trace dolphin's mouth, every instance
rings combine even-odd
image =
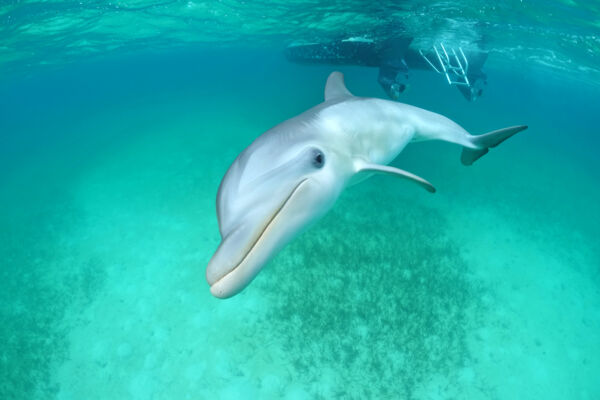
[[[232,274],[242,265],[257,246],[278,216],[284,209],[301,187],[309,178],[305,178],[296,185],[275,211],[260,231],[255,235],[255,239],[251,244],[246,246],[246,252],[238,263],[232,268],[219,277],[211,283],[211,288],[218,284],[229,277]]]

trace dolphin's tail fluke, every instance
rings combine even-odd
[[[526,125],[521,125],[501,129],[477,136],[470,136],[470,140],[474,147],[472,148],[464,147],[461,156],[461,162],[465,165],[470,165],[489,151],[489,148],[495,147],[515,134],[528,128]]]

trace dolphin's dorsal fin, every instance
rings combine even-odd
[[[343,74],[339,71],[335,71],[330,74],[327,80],[325,88],[325,101],[343,97],[354,96],[348,90],[345,85],[344,80]]]
[[[411,180],[427,190],[432,193],[436,191],[435,187],[430,183],[424,179],[418,176],[406,171],[393,167],[385,165],[373,164],[368,163],[360,161],[360,162],[355,163],[357,172],[361,172],[384,173]]]

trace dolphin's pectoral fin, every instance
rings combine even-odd
[[[383,173],[392,175],[403,178],[408,179],[418,184],[433,194],[436,190],[435,187],[430,183],[424,179],[418,176],[406,171],[393,167],[385,165],[372,164],[360,162],[358,166],[357,172],[364,172]]]
[[[353,96],[351,92],[347,89],[344,82],[344,78],[342,73],[338,71],[333,71],[329,76],[326,83],[325,90],[325,95],[324,97],[326,101],[342,97],[349,97]]]

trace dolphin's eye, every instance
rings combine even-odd
[[[325,157],[321,150],[315,149],[313,149],[312,154],[312,163],[314,167],[318,168],[322,168],[325,162]]]

